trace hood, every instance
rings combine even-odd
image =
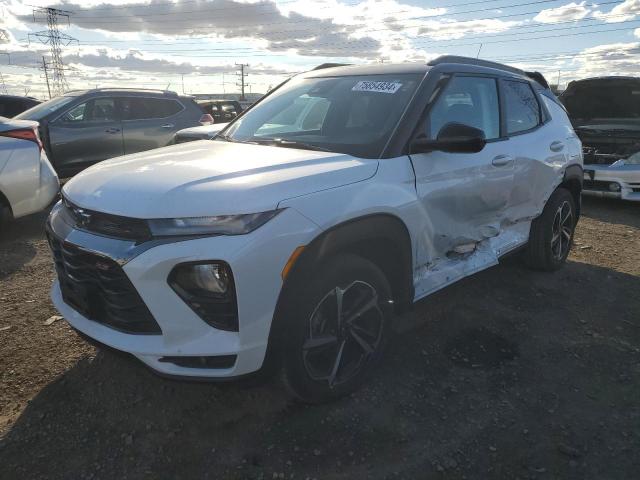
[[[193,137],[205,139],[210,139],[228,125],[228,123],[218,123],[214,124],[187,128],[179,130],[176,134],[177,136],[186,137]]]
[[[574,127],[585,126],[595,127],[599,126],[609,130],[622,127],[627,129],[640,128],[640,120],[638,113],[640,106],[640,78],[626,77],[602,77],[571,82],[559,98],[565,106]]]
[[[587,134],[601,134],[625,136],[633,136],[638,137],[640,134],[640,120],[633,122],[623,119],[618,120],[612,119],[608,119],[605,121],[587,121],[575,126],[576,131]]]
[[[63,194],[76,205],[92,210],[135,218],[162,218],[254,213],[275,209],[280,201],[364,180],[374,176],[379,161],[355,158],[345,154],[312,151],[279,147],[203,140],[181,144],[117,158],[99,163],[83,171],[64,185]]]

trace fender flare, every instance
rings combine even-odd
[[[584,173],[582,165],[576,164],[570,164],[565,170],[563,180],[560,186],[569,190],[572,194],[574,198],[577,210],[576,215],[579,220],[581,213],[581,205],[582,199],[581,194],[583,186],[584,177]]]
[[[572,164],[567,167],[564,173],[563,183],[569,181],[573,181],[577,180],[582,188],[584,178],[584,174],[583,167],[577,164]]]

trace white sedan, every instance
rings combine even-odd
[[[38,123],[34,121],[16,120],[0,117],[0,226],[7,221],[40,211],[47,207],[55,197],[59,189],[59,183],[58,178],[44,151],[38,132]]]

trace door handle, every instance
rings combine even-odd
[[[500,167],[505,166],[513,162],[513,157],[509,155],[499,155],[495,157],[494,157],[492,161],[492,165],[496,167]]]
[[[554,152],[559,152],[564,149],[564,143],[561,141],[555,141],[550,144],[550,150]]]
[[[165,124],[161,126],[161,128],[168,129],[174,128],[175,126],[175,124],[168,123],[170,124]]]
[[[105,130],[105,133],[114,134],[120,132],[120,129],[118,128],[109,128]]]

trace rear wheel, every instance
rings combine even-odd
[[[0,233],[6,228],[8,224],[13,218],[11,209],[0,195]]]
[[[529,241],[525,254],[525,262],[531,268],[539,270],[552,271],[561,267],[565,262],[571,247],[575,226],[577,222],[575,202],[573,197],[569,191],[563,188],[558,188],[550,197],[541,215],[532,222]]]
[[[377,364],[387,340],[390,319],[392,314],[390,287],[384,275],[376,265],[362,258],[352,255],[341,255],[331,260],[318,270],[309,284],[299,288],[297,294],[291,296],[291,303],[287,309],[288,335],[284,352],[284,378],[286,386],[300,400],[311,403],[325,402],[342,396],[356,389]]]

